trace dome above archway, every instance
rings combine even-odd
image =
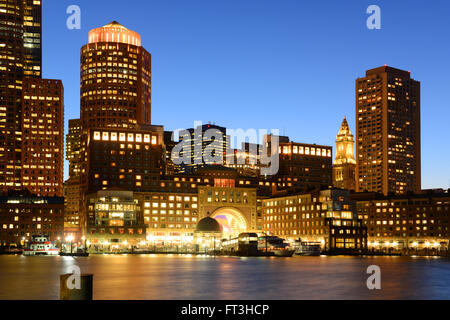
[[[218,221],[213,218],[209,217],[205,217],[199,221],[196,227],[196,232],[222,232],[222,228]]]

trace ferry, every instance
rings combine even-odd
[[[258,247],[258,249],[262,251],[265,250],[266,246],[267,246],[267,251],[272,253],[274,256],[283,257],[290,257],[294,254],[294,250],[290,248],[288,243],[285,242],[285,239],[280,238],[276,236],[264,236],[259,238]],[[267,244],[266,243],[267,240]]]
[[[58,255],[59,251],[48,238],[48,237],[41,235],[34,235],[28,247],[23,250],[23,255],[27,256],[44,255]]]
[[[310,256],[319,256],[321,253],[321,243],[319,242],[307,242],[299,240],[296,240],[294,245],[295,249],[295,255]]]

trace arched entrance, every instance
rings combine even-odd
[[[209,217],[216,219],[222,227],[223,237],[225,238],[234,237],[238,235],[243,232],[246,232],[248,228],[248,224],[246,219],[240,210],[232,207],[222,207],[215,210]]]

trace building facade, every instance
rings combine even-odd
[[[321,242],[324,249],[329,252],[346,251],[364,252],[367,248],[367,228],[362,224],[362,220],[358,219],[355,207],[355,203],[349,199],[349,191],[338,189],[327,189],[329,190],[315,191],[310,193],[281,196],[263,200],[263,231],[269,235],[277,235],[292,241],[300,238],[302,241],[311,242]]]
[[[450,201],[450,196],[448,192],[428,191],[416,194],[384,196],[378,193],[355,193],[350,197],[357,202],[357,208],[358,218],[362,220],[368,229],[368,235],[369,247],[375,250],[395,250],[422,249],[426,248],[439,250],[448,249],[448,243],[450,236],[450,213],[449,209]]]
[[[49,237],[51,241],[61,240],[64,235],[64,199],[61,197],[36,197],[30,194],[5,197],[0,197],[0,244],[4,247],[21,247],[26,245],[33,235],[45,235]]]
[[[0,53],[0,189],[5,195],[11,190],[29,190],[37,195],[51,195],[62,196],[62,184],[61,180],[63,167],[61,156],[55,153],[62,153],[63,137],[59,137],[64,114],[63,109],[64,104],[62,83],[58,80],[41,79],[42,72],[41,19],[41,1],[21,0],[1,0],[0,5]],[[60,150],[55,152],[51,150]]]
[[[81,48],[81,81],[80,114],[82,123],[85,128],[95,128],[104,127],[123,128],[132,127],[137,124],[151,125],[151,55],[141,45],[140,35],[114,21],[103,27],[91,30],[89,34],[89,43]]]
[[[336,138],[336,157],[333,163],[333,186],[338,188],[356,191],[356,162],[354,154],[354,140],[345,116],[341,126],[341,127]]]
[[[309,144],[292,142],[284,142],[280,139],[279,146],[279,170],[277,174],[269,178],[275,182],[277,189],[282,190],[294,188],[306,190],[310,188],[326,188],[332,186],[332,147],[313,144]]]
[[[22,141],[22,169],[21,174],[22,184],[22,188],[28,190],[32,193],[39,196],[63,196],[63,176],[64,154],[64,90],[61,80],[38,79],[32,78],[24,78],[23,82],[22,99],[22,127],[21,131]]]
[[[24,41],[23,37],[24,29],[24,10],[22,1],[10,0],[0,0],[0,41],[3,45],[0,46],[0,187],[3,192],[10,190],[21,190],[21,118],[20,113],[21,111],[22,83],[24,68]]]
[[[134,248],[139,246],[145,242],[146,236],[146,230],[143,219],[142,212],[138,200],[134,198],[132,191],[110,190],[103,190],[86,196],[88,226],[86,234],[86,244],[93,252],[104,251],[110,252],[116,250]]]
[[[412,78],[409,72],[386,66],[366,71],[366,77],[356,79],[356,126],[357,144],[356,148],[357,162],[357,191],[366,191],[382,193],[386,195],[390,193],[403,194],[413,191],[418,193],[421,189],[420,121],[420,83]]]
[[[23,33],[24,41],[24,76],[29,77],[42,78],[42,5],[41,0],[23,0],[24,20],[24,35]]]

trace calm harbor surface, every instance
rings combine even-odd
[[[450,299],[450,260],[446,258],[420,257],[354,257],[336,256],[277,258],[248,258],[144,254],[142,255],[92,255],[88,257],[48,257],[0,256],[0,299],[59,299],[59,275],[67,272],[71,265],[78,265],[83,273],[94,273],[94,299]],[[368,290],[366,284],[368,276],[366,270],[369,265],[378,265],[381,269],[381,290]]]

